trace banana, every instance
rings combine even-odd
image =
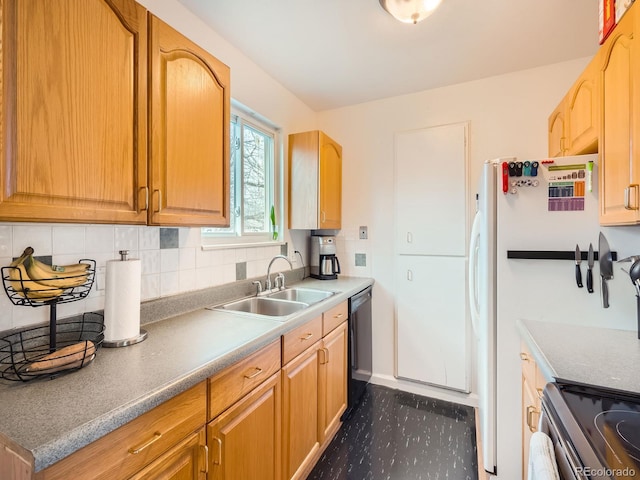
[[[87,282],[87,276],[86,267],[81,267],[82,271],[73,264],[73,268],[63,267],[64,272],[59,271],[60,267],[54,268],[34,258],[30,253],[24,261],[25,268],[30,279],[45,286],[66,289],[82,285]]]
[[[90,266],[90,264],[84,263],[75,263],[77,264],[63,265],[52,265],[51,268],[56,272],[75,275],[78,274],[82,274],[86,273]]]
[[[23,297],[41,301],[45,301],[53,299],[61,295],[64,290],[57,288],[52,288],[30,280],[24,264],[25,260],[33,253],[32,247],[27,247],[21,256],[12,262],[9,266],[14,268],[8,268],[10,285],[19,295]]]

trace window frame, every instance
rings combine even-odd
[[[268,232],[244,232],[244,159],[240,151],[241,162],[230,162],[230,167],[235,169],[236,178],[241,178],[230,189],[230,196],[232,190],[235,191],[236,207],[240,206],[240,214],[235,213],[230,206],[230,217],[237,215],[234,221],[240,223],[233,228],[206,233],[205,228],[218,228],[216,227],[202,227],[201,232],[201,242],[203,248],[210,248],[242,245],[246,246],[251,244],[256,246],[282,244],[282,204],[283,192],[282,185],[283,157],[281,139],[281,129],[265,118],[232,99],[232,106],[230,123],[237,123],[240,133],[241,151],[243,139],[243,127],[246,126],[272,138],[272,147],[271,160],[265,167],[265,186],[270,203],[267,199],[265,215],[266,222],[269,227]],[[276,227],[279,234],[277,241],[273,239],[269,218],[271,204],[275,207],[276,217]],[[232,144],[230,150],[231,156],[234,148]],[[231,126],[232,130],[237,127]]]

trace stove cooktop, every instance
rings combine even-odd
[[[563,385],[560,390],[568,406],[588,440],[604,464],[614,472],[614,477],[618,479],[640,479],[640,397],[629,394],[594,388],[571,385]]]

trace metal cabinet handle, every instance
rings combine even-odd
[[[530,359],[528,355],[526,353],[522,352],[520,353],[520,357],[522,361],[527,361],[527,363]]]
[[[533,419],[533,415],[535,414],[539,414],[539,410],[534,406],[528,405],[526,411],[526,419],[527,425],[532,433],[537,431],[537,426],[534,424]]]
[[[157,441],[163,436],[160,432],[155,432],[153,438],[152,438],[138,447],[132,447],[127,451],[131,454],[138,454],[150,446]]]
[[[326,212],[323,210],[321,213],[321,218],[322,216],[321,223],[325,223],[326,221]]]
[[[536,391],[539,399],[542,399],[543,395],[543,389],[541,388],[537,388]]]
[[[154,194],[157,193],[158,195],[158,209],[153,213],[160,213],[162,210],[162,191],[158,189],[156,190],[154,190]]]
[[[305,336],[301,337],[299,338],[304,341],[308,340],[313,337],[313,333],[307,333]]]
[[[217,437],[213,437],[213,439],[218,445],[218,453],[217,458],[212,462],[216,465],[221,465],[222,461],[222,441],[221,439]]]
[[[407,270],[407,280],[409,281],[413,281],[413,272],[411,270]]]
[[[201,447],[204,451],[204,455],[205,463],[204,461],[205,466],[204,470],[199,470],[203,473],[208,474],[209,470],[209,450],[207,445],[201,445]]]
[[[145,193],[145,199],[144,208],[143,208],[138,211],[147,211],[149,208],[149,187],[147,186],[143,186],[145,187],[140,187],[140,189],[144,189]]]
[[[407,231],[406,238],[407,243],[412,243],[413,239],[413,237],[412,232],[408,232]]]
[[[264,370],[258,367],[255,367],[255,370],[253,374],[249,375],[245,374],[244,377],[247,379],[252,379],[256,377],[262,373],[263,371]]]
[[[637,210],[640,208],[638,202],[639,184],[631,184],[625,189],[624,194],[624,208],[628,210]],[[635,190],[634,200],[634,204],[632,207],[630,196],[631,189]]]
[[[324,348],[322,348],[318,350],[318,353],[322,353],[322,357],[319,361],[320,365],[324,365],[324,364],[328,363],[328,359],[327,354],[328,356],[328,350]]]
[[[343,313],[340,313],[335,315],[332,317],[337,319],[342,317],[343,315]]]

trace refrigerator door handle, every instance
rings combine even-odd
[[[476,337],[480,336],[479,327],[480,312],[479,301],[479,295],[477,278],[478,270],[478,255],[480,239],[480,234],[481,212],[477,212],[472,225],[469,249],[468,280],[469,302],[472,326]]]

